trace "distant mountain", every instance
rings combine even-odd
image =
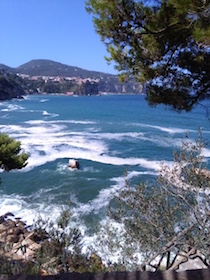
[[[71,66],[57,62],[51,60],[40,59],[36,60],[32,60],[16,68],[17,73],[26,74],[32,76],[51,76],[70,77],[91,78],[97,79],[98,78],[110,76],[114,76],[114,75],[93,71],[86,70],[78,67]]]
[[[5,70],[9,72],[16,73],[16,69],[8,66],[4,64],[0,64],[0,70]]]
[[[134,81],[131,81],[124,83],[119,82],[117,75],[93,71],[86,70],[78,67],[71,66],[50,60],[40,59],[32,60],[16,68],[12,68],[3,64],[0,64],[0,70],[2,69],[8,72],[15,74],[23,74],[28,75],[31,77],[41,77],[33,82],[29,78],[29,82],[25,80],[23,81],[23,85],[29,93],[37,91],[41,93],[46,92],[54,92],[61,93],[70,91],[77,92],[83,92],[80,87],[78,91],[78,83],[75,90],[75,84],[68,84],[71,82],[62,81],[58,83],[57,81],[51,81],[45,85],[44,76],[51,77],[61,77],[64,81],[66,77],[85,79],[97,80],[98,93],[104,92],[109,93],[133,93],[138,94],[144,92],[144,86]],[[86,86],[89,87],[89,84]]]

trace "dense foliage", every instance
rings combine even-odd
[[[0,168],[6,171],[9,171],[13,169],[20,169],[26,166],[27,164],[28,154],[22,151],[21,153],[21,143],[11,138],[6,134],[0,134]]]
[[[122,78],[133,76],[140,82],[147,82],[147,99],[152,106],[161,103],[172,106],[175,110],[191,110],[193,106],[210,97],[210,76],[208,68],[210,64],[210,8],[209,1],[203,0],[199,1],[195,0],[189,0],[185,1],[177,0],[146,1],[124,0],[90,0],[86,2],[87,11],[93,14],[93,18],[96,30],[105,44],[110,55],[108,61],[113,60],[116,64],[116,69],[119,71]]]

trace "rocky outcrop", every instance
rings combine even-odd
[[[5,100],[22,97],[22,95],[26,94],[25,89],[21,86],[20,79],[19,77],[13,74],[9,73],[4,70],[0,70],[0,100]]]
[[[26,272],[44,275],[55,275],[66,272],[78,271],[78,268],[84,272],[87,267],[87,271],[97,269],[103,271],[105,266],[102,263],[101,258],[94,254],[94,253],[88,258],[84,255],[78,253],[78,251],[72,254],[70,251],[66,251],[64,244],[68,238],[64,233],[59,230],[53,230],[52,234],[48,233],[41,227],[36,228],[35,230],[28,226],[22,221],[11,213],[7,213],[0,217],[0,280],[1,278],[1,273],[7,273],[15,275],[26,273]],[[75,238],[78,238],[77,232]],[[51,223],[49,226],[53,227]],[[41,223],[43,227],[42,221]]]
[[[83,280],[81,279],[100,280],[105,279],[109,280],[120,279],[126,279],[135,280],[139,279],[146,280],[169,280],[173,279],[192,280],[196,279],[203,280],[208,280],[210,276],[210,268],[191,270],[193,268],[185,267],[183,271],[178,272],[173,270],[152,272],[146,271],[142,272],[138,271],[132,272],[116,272],[92,273],[95,271],[99,271],[93,269],[92,272],[76,273],[66,273],[62,270],[59,270],[59,266],[53,270],[48,267],[53,263],[57,264],[56,258],[50,258],[50,262],[44,263],[42,267],[38,267],[37,275],[26,275],[25,272],[35,273],[35,270],[21,270],[25,264],[25,266],[30,263],[34,265],[33,261],[37,257],[36,254],[41,248],[43,239],[47,237],[45,230],[41,237],[33,230],[24,223],[21,219],[17,218],[11,213],[7,213],[0,217],[0,280],[12,280],[17,279],[21,280],[44,279],[53,280],[58,279],[62,280],[67,279]],[[88,268],[100,268],[101,272],[106,270],[100,258],[93,253],[89,260],[85,260],[88,264]],[[1,268],[9,263],[10,270]],[[17,274],[18,264],[20,269],[21,274]],[[78,263],[73,262],[72,266]],[[69,263],[69,268],[71,268],[71,263]],[[85,266],[83,266],[83,271],[85,271]],[[29,265],[28,268],[32,268]],[[73,272],[73,269],[69,270]],[[4,275],[2,275],[2,270]]]
[[[4,257],[7,261],[22,260],[30,260],[32,261],[34,257],[36,252],[41,246],[38,242],[38,238],[36,233],[28,227],[25,223],[18,218],[15,218],[12,213],[7,213],[0,217],[0,255]]]
[[[98,85],[99,91],[99,92],[104,93],[104,92],[109,93],[120,94],[124,93],[125,94],[140,94],[145,93],[145,85],[143,84],[138,83],[134,81],[121,82],[115,77],[116,78],[104,79],[99,79]]]
[[[99,91],[98,90],[98,83],[96,82],[87,80],[87,81],[78,86],[78,87],[74,92],[75,95],[98,95]]]

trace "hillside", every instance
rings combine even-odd
[[[98,79],[96,78],[105,77],[109,77],[113,76],[116,77],[116,76],[99,72],[86,70],[81,68],[64,64],[50,60],[40,59],[36,60],[32,60],[16,68],[17,73],[26,74],[32,76],[51,76],[70,77],[91,78]]]
[[[0,64],[0,68],[15,74],[22,75],[28,75],[28,77],[24,77],[23,85],[28,87],[27,91],[30,93],[36,92],[43,93],[43,92],[50,93],[55,92],[53,93],[73,92],[76,94],[80,94],[85,91],[78,86],[81,81],[78,82],[78,79],[82,80],[82,84],[86,83],[85,79],[92,80],[92,84],[93,83],[97,83],[97,91],[95,84],[93,86],[94,94],[103,92],[110,93],[133,93],[138,94],[143,92],[144,88],[141,84],[131,81],[124,83],[119,82],[117,75],[114,75],[95,71],[91,71],[87,70],[77,67],[64,64],[50,60],[40,59],[36,60],[32,60],[16,68],[12,68],[3,64]],[[46,77],[51,78],[46,85]],[[60,77],[60,81],[58,82],[55,77]],[[70,77],[72,80],[68,81]],[[89,90],[86,92],[90,92],[90,88]],[[89,84],[86,86],[89,87]]]
[[[12,73],[16,73],[16,69],[8,66],[4,64],[1,64],[0,62],[0,72],[2,70],[6,70],[8,72]]]
[[[0,69],[0,100],[6,100],[15,98],[19,98],[23,95],[26,94],[25,89],[22,83],[22,79],[16,75]]]

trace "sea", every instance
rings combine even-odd
[[[71,207],[73,223],[82,231],[85,244],[93,242],[97,238],[96,231],[109,218],[107,209],[114,196],[126,187],[126,181],[135,188],[139,183],[157,179],[161,164],[173,164],[173,151],[179,149],[188,134],[188,140],[195,141],[198,137],[198,132],[201,128],[203,139],[210,141],[210,121],[203,106],[198,106],[190,113],[183,112],[179,113],[162,105],[150,107],[145,99],[144,95],[111,95],[91,96],[39,95],[30,95],[23,98],[0,102],[0,131],[21,142],[21,149],[30,154],[26,168],[1,173],[0,196],[0,216],[9,211],[30,225],[40,216],[51,219],[55,221],[64,207]],[[80,169],[69,169],[68,164],[69,159],[75,159],[79,161]],[[210,146],[203,150],[204,159],[210,162]]]

